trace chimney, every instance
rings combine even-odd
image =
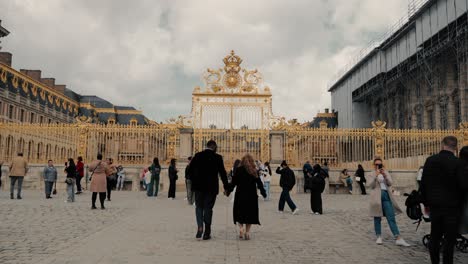
[[[64,94],[66,87],[66,85],[56,85],[52,88],[58,92],[62,94]]]
[[[325,113],[329,113],[329,109],[327,108],[325,108]]]
[[[41,70],[34,70],[20,69],[20,72],[30,77],[35,80],[40,82],[41,80]]]
[[[6,64],[7,66],[11,67],[12,63],[12,54],[8,52],[0,52],[0,63]]]
[[[41,81],[42,83],[51,88],[54,88],[55,84],[55,78],[42,78]]]

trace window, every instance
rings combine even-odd
[[[25,110],[24,109],[20,109],[20,119],[19,117],[20,121],[20,122],[24,122]]]
[[[115,119],[113,118],[109,118],[108,120],[108,124],[111,125],[115,124]]]
[[[30,114],[30,123],[34,123],[35,121],[35,115],[32,111]]]
[[[45,117],[41,116],[40,117],[39,123],[44,123],[44,118]]]
[[[133,117],[130,121],[130,125],[137,125],[138,123],[138,121],[134,118]]]
[[[52,121],[49,117],[48,122],[50,125],[52,122]]]
[[[12,105],[10,105],[9,110],[8,117],[9,119],[13,119],[14,115],[14,106]]]
[[[448,128],[447,110],[447,105],[445,104],[441,104],[440,107],[441,129],[445,129],[444,130]]]
[[[428,127],[429,129],[433,129],[435,128],[434,119],[434,111],[430,111],[429,113],[428,111]]]

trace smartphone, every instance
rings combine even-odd
[[[378,169],[382,169],[383,168],[383,164],[378,164],[377,167]]]

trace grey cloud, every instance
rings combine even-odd
[[[43,70],[44,75],[56,77],[58,81],[83,94],[95,94],[120,105],[132,105],[143,110],[148,117],[160,121],[183,114],[188,114],[191,108],[191,93],[194,87],[203,84],[200,77],[205,69],[221,67],[223,57],[233,48],[244,60],[243,66],[247,68],[257,68],[263,73],[265,81],[272,89],[274,96],[273,106],[275,114],[302,120],[311,120],[316,112],[330,105],[330,98],[326,90],[328,81],[347,60],[352,52],[366,44],[370,37],[382,32],[403,14],[406,1],[362,0],[321,0],[273,1],[269,0],[247,1],[154,1],[150,0],[138,1],[109,0],[99,1],[84,0],[74,1],[46,0],[42,1],[0,0],[0,17],[3,23],[12,33],[2,42],[4,50],[13,52],[14,68],[35,68]]]

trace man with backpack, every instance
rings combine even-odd
[[[466,192],[468,188],[462,185],[463,169],[461,162],[456,156],[458,142],[456,137],[452,136],[447,136],[442,141],[442,150],[437,154],[427,158],[423,170],[421,185],[422,196],[425,206],[429,208],[431,221],[431,235],[429,248],[431,261],[434,264],[438,264],[440,260],[440,247],[442,239],[444,237],[443,258],[443,264],[453,263],[454,248],[458,231],[458,226],[464,191]]]
[[[292,200],[290,196],[290,192],[293,188],[296,180],[294,172],[290,169],[285,160],[283,160],[279,168],[277,168],[276,173],[281,175],[280,178],[280,186],[282,189],[278,207],[278,212],[283,213],[284,208],[286,201],[291,210],[293,215],[297,214],[299,210]]]

